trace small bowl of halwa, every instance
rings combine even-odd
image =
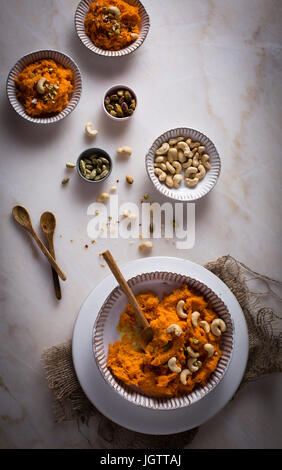
[[[152,341],[148,343],[145,350],[140,347],[140,327],[136,321],[134,311],[119,285],[111,292],[98,314],[93,330],[93,353],[99,369],[105,381],[125,399],[138,406],[159,410],[170,410],[188,406],[203,398],[221,382],[229,365],[233,349],[233,322],[230,314],[224,303],[209,287],[197,280],[186,276],[168,272],[152,272],[139,275],[128,281],[141,309],[154,332]]]
[[[129,54],[137,49],[142,45],[146,38],[150,27],[150,20],[147,12],[142,4],[139,0],[101,0],[97,1],[89,0],[81,0],[77,8],[75,15],[75,26],[77,34],[83,45],[95,53],[101,55],[111,57],[119,57]]]
[[[31,122],[39,124],[47,124],[59,121],[70,114],[74,110],[78,103],[81,95],[82,87],[81,75],[78,67],[74,61],[67,55],[57,51],[51,50],[43,50],[30,53],[21,58],[13,67],[10,72],[7,79],[7,95],[10,103],[14,110],[22,117]]]

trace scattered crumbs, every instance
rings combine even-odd
[[[132,241],[131,239],[129,242],[130,245],[133,245],[134,243],[133,239]]]
[[[117,179],[116,182],[119,183],[119,179]]]
[[[169,238],[164,239],[167,241],[169,241]]]
[[[97,209],[95,212],[95,215],[99,215],[100,213],[99,209],[98,211]]]
[[[70,241],[72,244],[74,240],[71,239]]]
[[[96,240],[92,240],[91,243],[92,244],[96,243]]]
[[[105,267],[105,264],[100,264],[101,267]]]
[[[62,238],[62,234],[60,234],[59,237]]]
[[[108,219],[109,221],[113,219],[112,218],[111,216],[108,216]]]
[[[84,247],[87,249],[88,249],[88,245],[86,243]]]
[[[139,238],[142,239],[143,237],[142,233],[141,235],[140,233]]]

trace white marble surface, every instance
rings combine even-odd
[[[61,180],[66,174],[65,161],[73,161],[90,144],[84,134],[84,123],[91,120],[100,131],[94,144],[107,150],[114,157],[114,170],[102,190],[107,190],[119,178],[118,193],[120,201],[136,202],[148,191],[151,201],[164,201],[153,189],[144,169],[144,156],[154,139],[164,131],[177,126],[193,127],[207,134],[214,142],[222,158],[222,174],[214,191],[196,205],[196,244],[190,251],[177,250],[172,241],[160,240],[155,242],[152,254],[184,257],[200,264],[229,253],[261,273],[281,279],[281,136],[281,2],[273,0],[202,0],[165,0],[143,1],[151,18],[151,29],[143,46],[131,56],[110,60],[94,55],[81,44],[74,30],[73,17],[78,2],[74,0],[2,0],[0,27],[2,56],[1,61],[1,231],[0,448],[111,448],[110,444],[99,438],[95,424],[78,427],[75,423],[53,424],[51,398],[40,362],[41,350],[70,338],[76,316],[85,297],[109,271],[100,265],[99,252],[108,247],[120,264],[139,257],[138,242],[130,246],[127,240],[100,240],[86,249],[87,206],[96,199],[98,190],[82,182],[74,172],[67,187],[61,187]],[[79,65],[83,79],[83,93],[79,105],[70,117],[53,126],[36,127],[20,118],[10,108],[5,95],[5,84],[8,72],[19,57],[34,50],[53,48],[69,54]],[[248,385],[216,416],[202,427],[188,448],[262,448],[281,447],[281,376],[275,374]],[[28,236],[11,218],[11,209],[17,202],[29,208],[35,228],[39,231],[40,214],[47,209],[53,211],[57,219],[55,242],[57,260],[67,274],[67,282],[61,283],[63,298],[59,303],[54,297],[49,265]],[[139,105],[133,119],[125,124],[110,121],[103,113],[101,105],[102,96],[107,87],[121,81],[133,87],[138,94]],[[134,148],[133,156],[124,164],[115,157],[115,149],[123,143]],[[130,188],[124,182],[125,173],[131,173],[136,180]]]

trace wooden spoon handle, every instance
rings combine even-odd
[[[102,253],[103,259],[104,258],[112,272],[119,284],[126,296],[129,302],[132,306],[140,322],[142,327],[145,328],[149,327],[149,324],[147,320],[139,306],[137,301],[133,293],[125,279],[121,273],[114,259],[109,251],[105,251],[107,252]]]
[[[64,281],[66,280],[66,276],[65,275],[62,271],[57,264],[55,260],[47,249],[43,243],[39,238],[34,230],[30,231],[30,232],[34,238],[37,243],[39,247],[43,253],[47,258],[50,263],[61,279]]]
[[[56,271],[55,271],[53,267],[51,267],[52,271],[53,283],[56,297],[59,301],[61,298],[61,289],[58,275]],[[51,235],[46,235],[46,236],[48,243],[49,251],[52,256],[54,259],[55,261],[55,253],[53,239],[53,234]]]

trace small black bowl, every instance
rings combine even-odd
[[[77,160],[76,164],[76,168],[79,175],[83,180],[89,183],[99,183],[104,181],[110,176],[112,169],[112,160],[108,153],[103,150],[99,148],[89,148],[91,149],[87,149],[80,154]],[[81,174],[80,165],[80,160],[86,158],[88,158],[94,154],[98,156],[98,157],[102,157],[106,158],[109,162],[110,163],[109,167],[109,171],[107,175],[106,176],[99,180],[92,180],[85,178],[85,176]]]

